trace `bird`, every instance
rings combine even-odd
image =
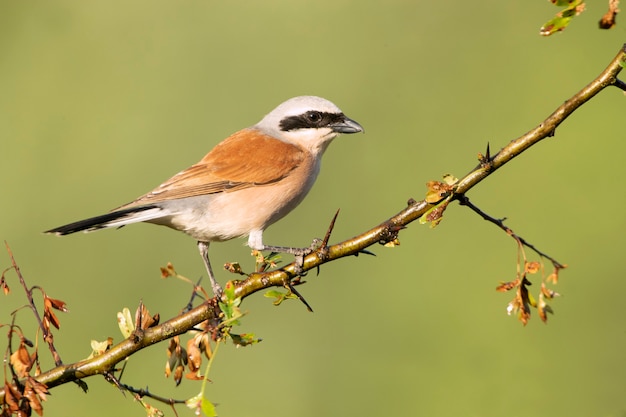
[[[264,245],[263,233],[266,228],[281,219],[301,203],[312,187],[319,173],[322,156],[331,142],[339,135],[365,132],[358,122],[349,118],[331,101],[317,96],[298,96],[287,100],[279,105],[254,125],[234,133],[218,144],[197,163],[178,173],[146,194],[105,214],[78,221],[48,230],[44,234],[66,235],[81,231],[89,232],[107,228],[117,228],[130,224],[142,222],[166,226],[185,233],[195,239],[209,277],[214,295],[219,297],[222,292],[211,267],[208,253],[210,244],[248,236],[247,245],[254,250],[287,253],[301,257],[311,252],[311,248],[298,248]]]

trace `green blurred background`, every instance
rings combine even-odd
[[[433,2],[419,1],[134,1],[3,2],[0,6],[0,238],[9,242],[28,282],[67,302],[71,313],[62,315],[55,342],[65,362],[74,362],[90,354],[90,339],[121,338],[114,315],[124,307],[134,309],[140,299],[164,319],[175,315],[188,300],[189,288],[178,281],[161,280],[158,267],[172,261],[180,272],[194,279],[205,273],[193,240],[179,233],[149,225],[58,238],[41,234],[43,230],[104,212],[131,200],[197,160],[226,135],[254,123],[281,101],[296,95],[313,94],[329,98],[365,127],[367,134],[341,137],[331,146],[316,186],[300,208],[266,232],[266,243],[301,246],[322,235],[337,207],[341,209],[333,241],[349,238],[401,210],[409,197],[423,198],[425,182],[450,172],[460,177],[472,168],[488,141],[494,151],[536,125],[604,68],[626,39],[623,24],[609,32],[595,29],[606,4],[593,2],[567,31],[547,39],[538,35],[540,26],[559,10],[546,1]],[[244,349],[222,348],[212,371],[209,395],[221,416],[530,416],[622,416],[626,414],[626,333],[624,293],[625,199],[617,179],[623,175],[625,98],[618,90],[609,90],[578,111],[549,139],[527,152],[470,193],[472,200],[495,217],[506,217],[515,231],[568,266],[556,290],[564,295],[552,304],[556,313],[545,326],[535,314],[527,328],[505,312],[511,296],[494,292],[495,285],[516,275],[515,242],[468,211],[454,204],[436,230],[414,224],[401,234],[399,248],[373,247],[376,257],[349,258],[323,266],[319,277],[311,272],[301,290],[316,312],[312,314],[296,301],[277,308],[259,294],[245,301],[243,331],[256,333],[264,342]],[[44,410],[47,417],[144,415],[139,405],[97,376],[85,395],[73,383],[53,390]],[[199,384],[187,380],[178,388],[163,377],[166,345],[157,345],[130,359],[123,382],[166,396],[185,398],[199,392]],[[237,260],[249,271],[253,261],[242,239],[211,247],[214,265]],[[0,322],[8,323],[10,311],[25,302],[12,273],[12,294],[0,300]],[[32,316],[21,310],[17,321],[32,333]],[[5,249],[1,249],[0,268],[10,265]],[[45,368],[52,363],[44,348],[39,351]]]

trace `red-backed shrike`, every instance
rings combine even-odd
[[[314,184],[319,172],[322,155],[332,140],[340,134],[362,132],[363,128],[355,121],[345,116],[336,105],[325,99],[313,96],[301,96],[287,100],[268,114],[256,125],[236,132],[213,148],[201,161],[174,176],[150,192],[129,203],[103,215],[79,221],[46,231],[60,236],[82,231],[91,231],[141,222],[163,225],[186,233],[196,239],[215,294],[219,295],[221,290],[214,277],[208,257],[209,243],[229,240],[237,237],[248,236],[248,246],[259,251],[268,250],[303,256],[308,250],[263,245],[262,234],[267,227],[285,216],[301,202]]]

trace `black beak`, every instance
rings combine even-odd
[[[330,126],[333,131],[339,133],[351,134],[354,133],[363,132],[364,130],[362,126],[357,122],[349,118],[344,116],[343,120],[333,124]]]

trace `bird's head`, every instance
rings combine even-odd
[[[310,150],[314,154],[321,154],[332,140],[341,133],[350,134],[364,131],[361,125],[348,117],[333,103],[320,97],[312,96],[298,96],[290,99],[282,103],[268,114],[258,123],[254,127],[267,134],[289,143],[292,143]]]

